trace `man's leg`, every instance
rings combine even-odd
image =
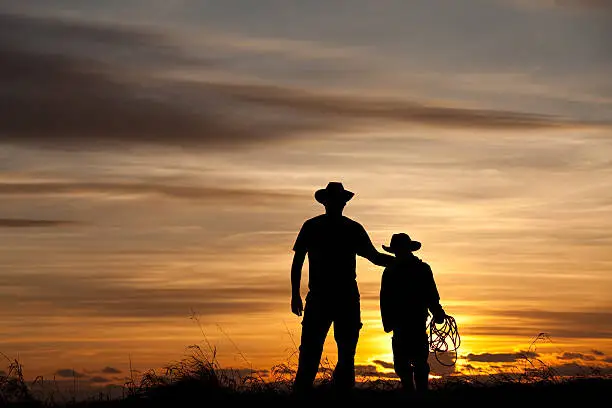
[[[331,319],[328,312],[320,300],[311,297],[307,297],[302,324],[301,343],[299,349],[299,354],[298,367],[294,383],[294,390],[298,392],[308,391],[312,388],[319,366],[325,340],[331,324]]]
[[[350,300],[337,309],[334,322],[334,337],[337,345],[338,355],[338,360],[333,375],[333,384],[338,389],[351,389],[355,384],[355,370],[354,361],[360,330],[362,326],[360,315],[360,303],[358,298]]]

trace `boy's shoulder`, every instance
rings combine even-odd
[[[407,270],[413,270],[418,269],[422,270],[431,271],[431,266],[426,262],[416,256],[408,260],[403,260],[396,258],[391,261],[388,266],[384,267],[383,274],[393,274],[397,272],[401,272]]]

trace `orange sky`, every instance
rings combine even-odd
[[[518,358],[540,332],[548,333],[553,342],[538,344],[539,357],[569,373],[577,365],[612,368],[611,192],[612,98],[609,86],[610,54],[601,39],[609,35],[610,9],[579,1],[555,6],[548,2],[468,1],[436,11],[439,1],[381,2],[374,12],[370,3],[357,1],[349,8],[342,2],[263,2],[248,14],[238,2],[128,2],[105,4],[63,1],[0,7],[0,90],[0,207],[0,352],[23,363],[26,375],[70,377],[73,369],[83,383],[121,383],[131,366],[144,371],[183,358],[190,344],[212,343],[223,367],[268,369],[290,359],[299,339],[300,319],[289,313],[291,246],[303,221],[322,212],[312,193],[334,180],[356,193],[344,214],[362,223],[379,249],[396,232],[405,232],[424,243],[419,255],[432,266],[445,310],[456,318],[462,338],[457,370],[474,373],[522,364]],[[360,259],[357,271],[364,325],[357,353],[358,364],[384,371],[384,362],[391,362],[390,336],[382,331],[377,298],[382,268]],[[331,332],[324,353],[334,360],[334,346]],[[308,287],[305,264],[302,288]]]

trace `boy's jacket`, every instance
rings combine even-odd
[[[441,311],[440,298],[430,266],[417,257],[413,256],[407,259],[395,259],[393,263],[386,267],[383,273],[380,292],[380,309],[384,331],[389,332],[404,324],[420,324],[425,325],[429,310],[434,316]]]

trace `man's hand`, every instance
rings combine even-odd
[[[291,299],[291,309],[294,314],[298,316],[302,316],[303,312],[303,304],[302,299],[300,295],[293,295]]]

